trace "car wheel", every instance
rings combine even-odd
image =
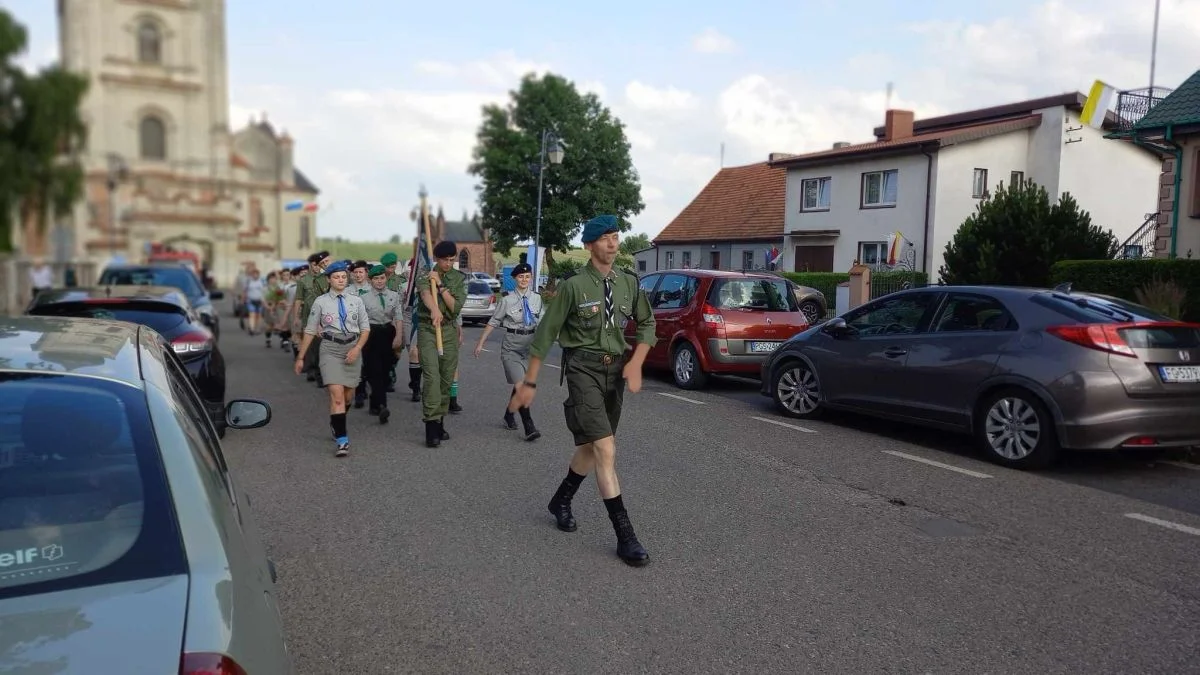
[[[675,383],[680,389],[694,390],[703,387],[707,380],[707,375],[703,370],[695,350],[689,342],[683,342],[676,348],[673,358],[672,372]]]
[[[815,418],[821,413],[820,400],[821,393],[819,380],[813,370],[801,361],[791,361],[777,368],[774,374],[772,386],[773,398],[778,409],[786,416],[794,418]]]
[[[982,448],[989,459],[997,464],[1018,469],[1040,468],[1048,466],[1057,458],[1059,450],[1054,421],[1046,406],[1035,396],[1026,390],[1011,388],[992,393],[980,403],[976,426],[976,434]]]
[[[810,325],[814,325],[820,322],[823,318],[820,304],[812,300],[806,300],[800,304],[800,310],[803,314]]]

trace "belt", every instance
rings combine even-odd
[[[537,329],[524,329],[506,328],[506,332],[519,335],[530,335],[535,333]]]
[[[624,355],[615,355],[604,353],[581,350],[570,350],[569,358],[579,358],[601,364],[608,365],[618,362],[622,359]]]
[[[357,336],[352,336],[345,338],[337,338],[330,334],[323,334],[321,339],[327,340],[334,343],[343,345],[350,344],[357,342]]]
[[[386,328],[393,325],[389,323],[370,323],[369,325],[371,329],[381,329]]]

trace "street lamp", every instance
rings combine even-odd
[[[542,208],[544,173],[547,158],[551,164],[557,165],[562,163],[565,153],[564,145],[557,135],[551,130],[543,130],[541,137],[541,145],[538,166],[538,193],[537,212],[535,230],[535,246],[533,268],[535,278],[533,283],[536,290],[540,274],[540,228],[542,217]]]
[[[128,167],[122,156],[110,152],[107,157],[108,168],[107,185],[110,213],[110,229],[109,234],[110,256],[115,257],[117,217],[116,190],[119,184],[128,178]]]

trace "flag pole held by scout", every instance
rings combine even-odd
[[[429,271],[432,272],[436,264],[433,252],[427,203],[427,193],[422,185],[420,191],[422,227],[429,260]],[[439,356],[444,356],[442,334],[442,328],[440,324],[434,324],[437,349]],[[437,281],[431,278],[430,292],[435,301],[438,296]]]

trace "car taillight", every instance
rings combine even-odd
[[[724,327],[724,322],[723,317],[718,310],[706,302],[702,308],[702,314],[704,323],[713,328]]]
[[[173,350],[180,356],[185,358],[190,355],[194,355],[207,352],[211,349],[211,338],[209,334],[197,331],[192,331],[180,335],[171,340]]]
[[[1046,329],[1048,333],[1060,339],[1088,348],[1119,355],[1131,357],[1136,357],[1135,353],[1118,332],[1121,328],[1127,327],[1131,324],[1076,324],[1072,325],[1054,326]]]
[[[181,658],[180,675],[247,675],[246,671],[235,661],[227,655],[214,653],[184,653]]]

